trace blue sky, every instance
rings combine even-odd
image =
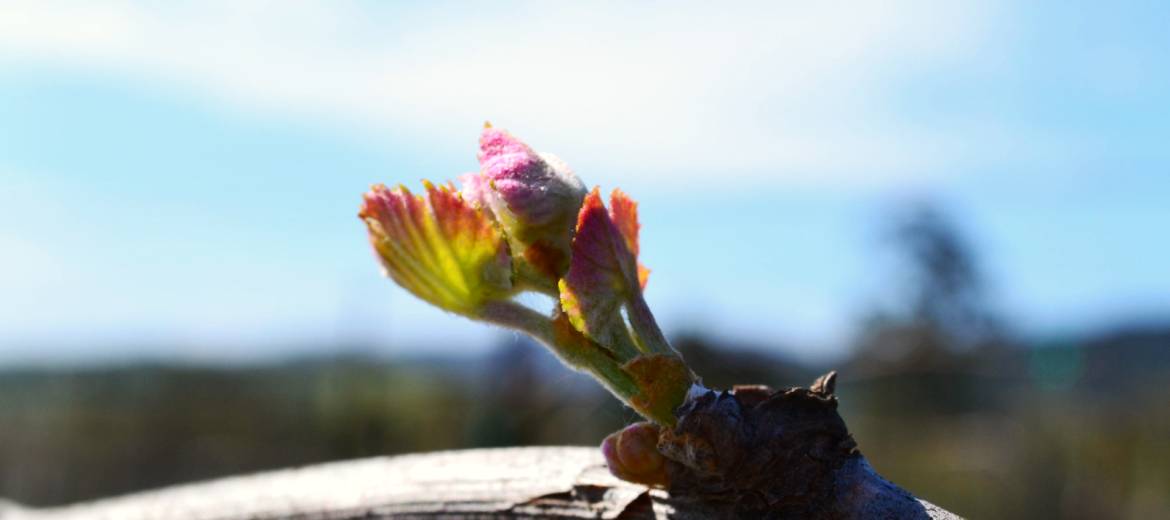
[[[485,119],[568,161],[589,185],[624,188],[642,204],[644,262],[654,270],[646,297],[667,331],[694,330],[814,359],[841,355],[859,317],[893,290],[877,239],[886,214],[913,199],[934,199],[952,213],[975,246],[990,281],[992,303],[1025,335],[1067,334],[1170,315],[1170,48],[1167,7],[1150,3],[840,1],[707,4],[600,2],[581,3],[141,2],[0,2],[0,363],[69,363],[142,358],[205,361],[264,359],[333,351],[356,342],[389,354],[480,352],[510,335],[430,309],[376,274],[355,209],[368,184],[448,179],[476,168],[476,138]]]

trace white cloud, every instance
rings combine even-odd
[[[970,152],[898,115],[893,96],[899,84],[919,73],[971,57],[987,42],[996,14],[993,2],[868,1],[822,1],[709,4],[595,2],[572,5],[423,3],[410,7],[344,2],[53,2],[35,0],[0,3],[0,53],[9,64],[78,68],[97,73],[127,76],[193,90],[245,107],[363,124],[404,139],[416,139],[464,153],[477,125],[488,118],[563,156],[586,158],[597,169],[651,176],[718,171],[732,179],[914,176],[943,169]]]

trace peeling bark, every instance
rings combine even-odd
[[[364,459],[220,479],[50,509],[0,509],[0,520],[206,520],[317,519],[460,518],[655,518],[647,506],[650,502],[646,487],[620,481],[610,475],[596,448],[549,447],[475,450]]]

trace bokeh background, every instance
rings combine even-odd
[[[641,203],[643,261],[653,270],[646,295],[665,331],[712,388],[746,383],[803,386],[828,369],[840,371],[841,411],[876,470],[917,494],[970,518],[1161,519],[1170,517],[1170,76],[1170,8],[1160,3],[1052,1],[518,2],[4,1],[0,1],[0,496],[31,505],[53,505],[231,474],[355,457],[484,446],[593,444],[636,417],[586,377],[570,372],[528,339],[433,310],[378,275],[355,211],[366,186],[448,179],[477,168],[476,141],[484,120],[568,161],[590,186],[622,187]]]

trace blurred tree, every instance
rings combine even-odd
[[[973,250],[954,223],[934,204],[920,201],[905,213],[894,216],[884,241],[895,255],[898,272],[889,279],[897,281],[891,289],[894,301],[876,305],[864,322],[858,342],[859,357],[869,366],[881,366],[896,371],[913,367],[935,367],[955,358],[956,354],[1003,343],[1001,327],[985,298],[985,279],[978,266]]]
[[[536,444],[541,426],[541,419],[557,406],[558,394],[547,392],[537,363],[540,347],[527,340],[518,340],[501,346],[487,360],[485,374],[481,379],[481,403],[470,431],[470,445],[488,447],[520,446]]]
[[[693,333],[688,333],[673,339],[673,345],[691,365],[703,367],[703,382],[706,387],[721,390],[731,389],[734,385],[751,384],[760,384],[778,388],[804,385],[822,373],[758,349],[746,348],[719,343],[701,335]]]

